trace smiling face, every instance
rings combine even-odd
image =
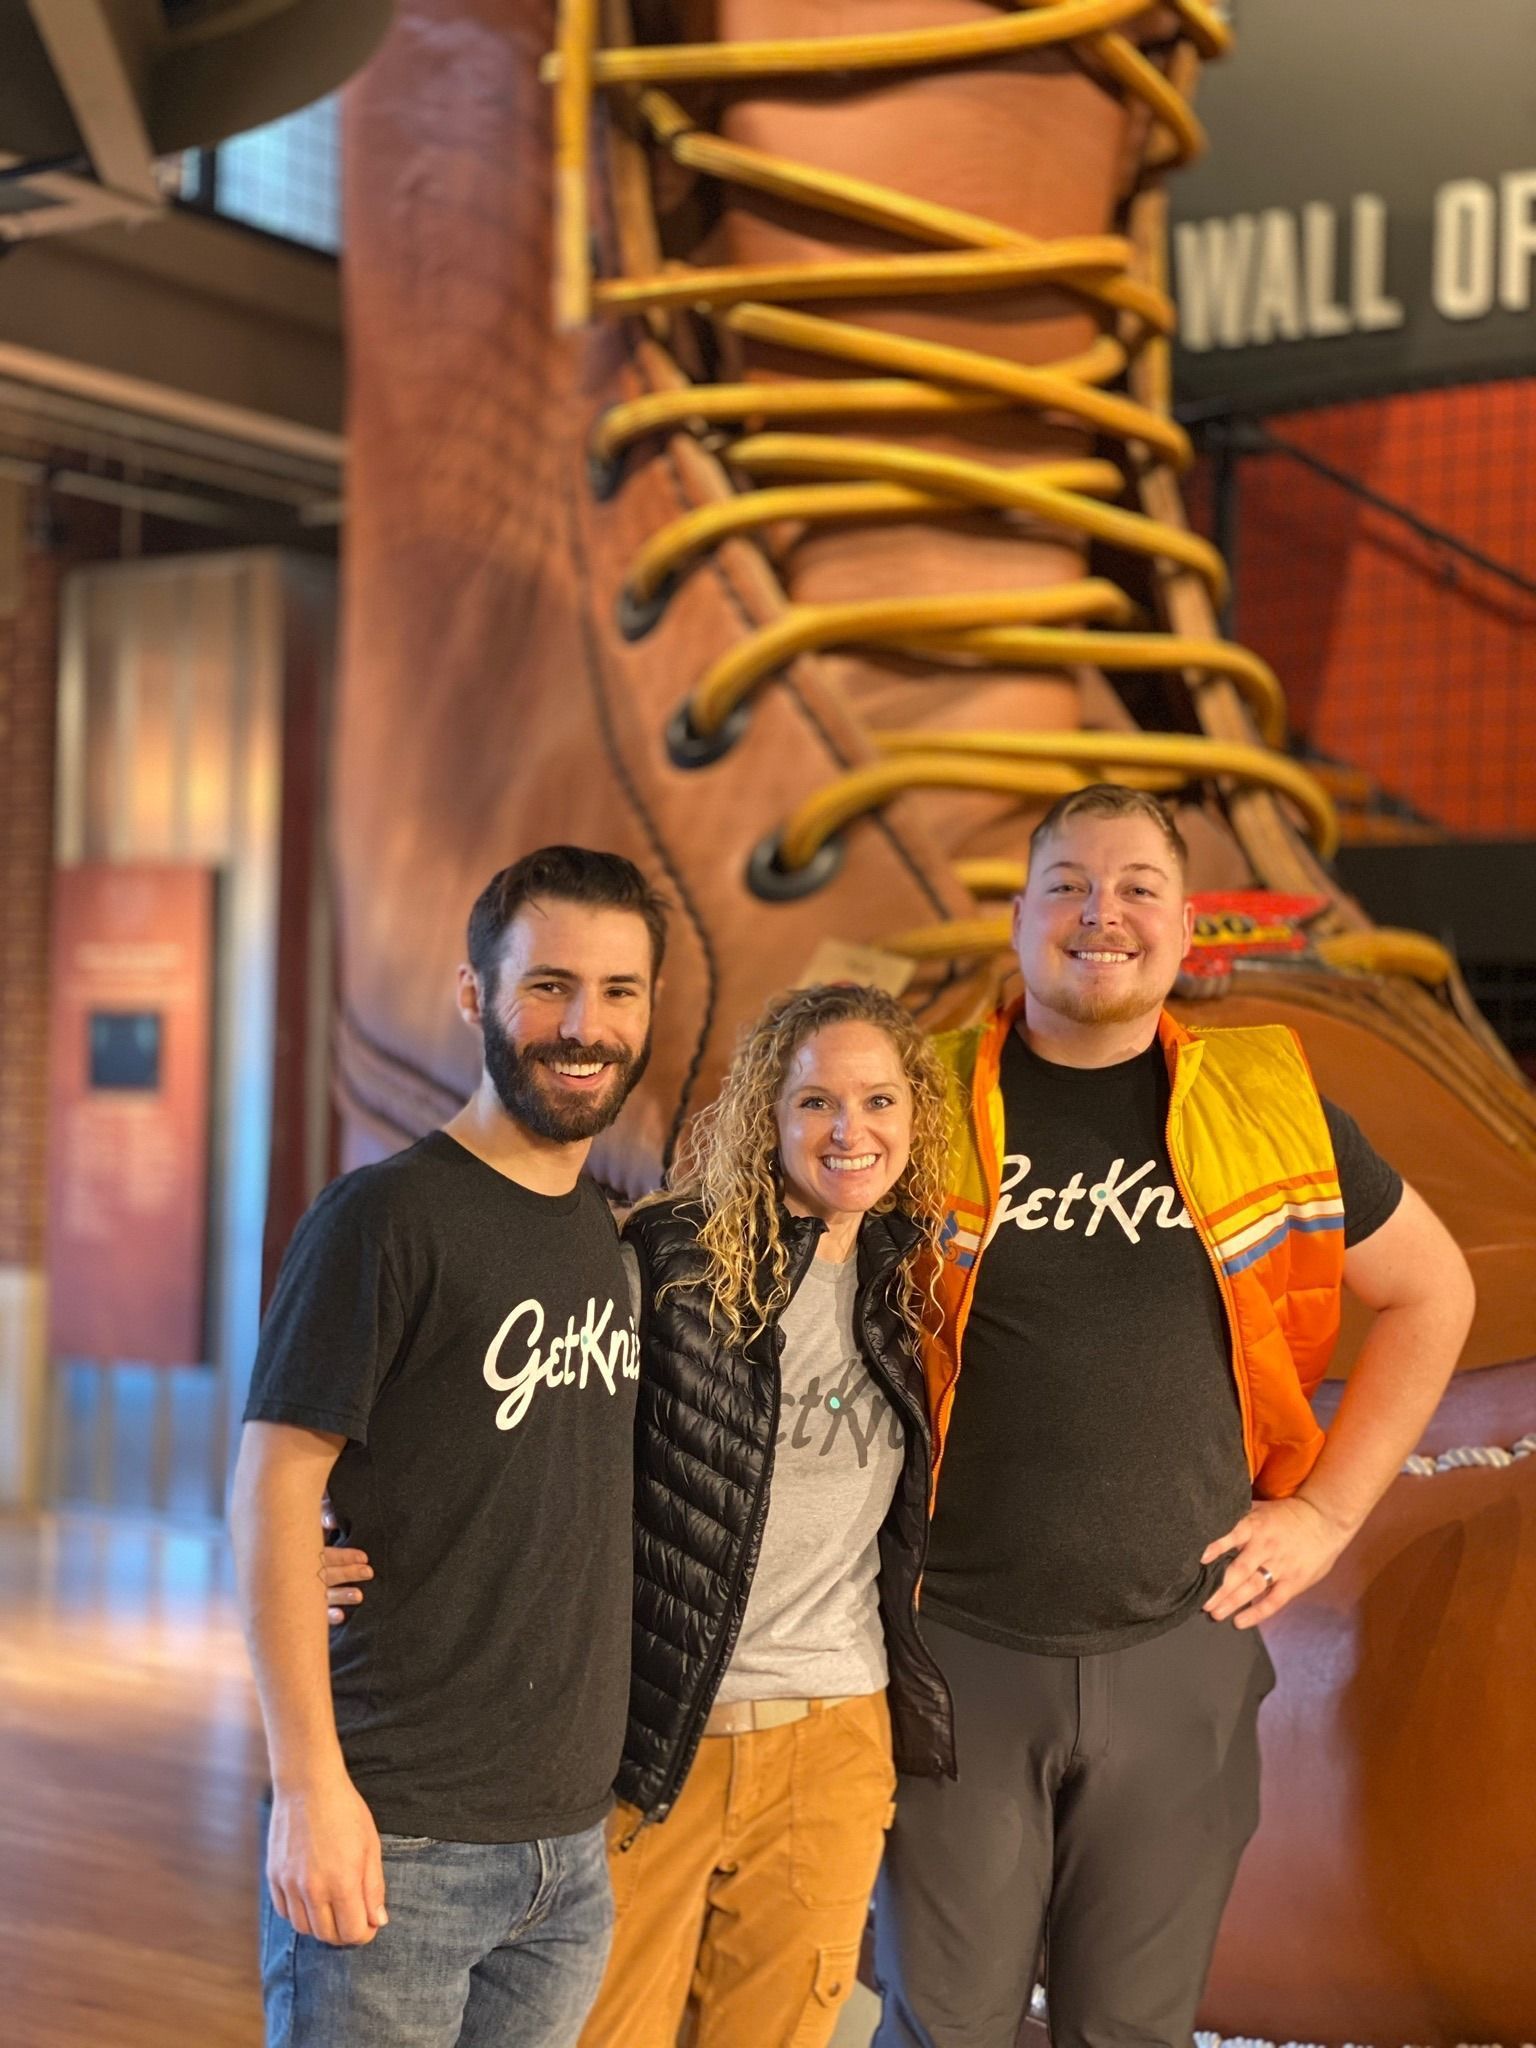
[[[912,1133],[912,1092],[897,1048],[881,1027],[858,1019],[824,1025],[800,1046],[790,1060],[776,1110],[786,1205],[794,1212],[831,1219],[867,1212],[887,1194],[909,1164]]]
[[[523,904],[507,928],[492,985],[475,991],[486,1069],[506,1113],[533,1134],[562,1144],[587,1140],[611,1124],[643,1072],[649,1056],[653,969],[650,935],[641,916],[629,911],[540,897]]]
[[[1177,858],[1154,822],[1145,816],[1082,816],[1070,818],[1036,847],[1025,890],[1014,908],[1014,940],[1027,995],[1029,1022],[1061,1022],[1074,1026],[1121,1026],[1156,1017],[1172,987],[1190,940],[1193,919]]]

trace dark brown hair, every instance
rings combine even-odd
[[[488,992],[494,990],[503,937],[521,907],[538,897],[632,912],[644,921],[651,941],[653,979],[659,973],[665,952],[668,905],[634,864],[618,854],[570,845],[554,845],[540,848],[498,872],[483,889],[470,912],[467,931],[468,960]]]

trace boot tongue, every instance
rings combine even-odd
[[[979,68],[869,75],[868,80],[768,80],[723,97],[716,118],[727,140],[980,216],[1043,241],[1112,231],[1132,114],[1061,51],[1049,49]],[[1084,550],[1065,533],[975,515],[947,520],[826,525],[772,537],[781,576],[796,603],[827,603],[1048,585],[1084,574]],[[1068,728],[1084,722],[1077,678],[981,670],[863,654],[831,657],[832,672],[871,725],[935,729]],[[1101,331],[1093,310],[1074,294],[1040,288],[951,297],[816,301],[807,311],[911,338],[960,346],[1024,365],[1045,365],[1083,352]],[[721,191],[723,210],[696,260],[753,266],[824,263],[934,247],[732,185]],[[995,8],[978,0],[719,0],[689,10],[687,35],[733,42],[915,29],[997,19]],[[972,417],[936,432],[931,422],[850,422],[843,433],[1005,465],[1090,454],[1091,436],[1067,422],[1012,412]],[[924,821],[951,854],[1005,851],[1021,842],[1016,804],[986,796],[935,794],[922,797]],[[730,374],[765,379],[881,374],[726,336]],[[1117,699],[1099,684],[1091,722],[1124,722]],[[833,423],[808,421],[806,431],[838,433]]]

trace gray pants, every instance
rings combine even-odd
[[[1043,1944],[1052,2048],[1188,2048],[1222,1913],[1241,1857],[1258,1821],[1257,1709],[1274,1684],[1273,1668],[1257,1631],[1212,1622],[1199,1610],[1171,1631],[1126,1649],[1077,1658],[1040,1656],[988,1643],[927,1620],[923,1632],[955,1695],[959,1780],[903,1779],[876,1898],[876,1975],[885,2005],[873,2048],[1013,2048],[1028,2008]]]

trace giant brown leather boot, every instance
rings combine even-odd
[[[935,1024],[974,1012],[999,982],[999,914],[1040,806],[1084,779],[1130,779],[1180,798],[1199,889],[1259,886],[1327,899],[1308,957],[1237,968],[1200,1008],[1201,1022],[1280,1018],[1299,1026],[1319,1077],[1457,1230],[1480,1284],[1479,1320],[1441,1434],[1501,1446],[1532,1426],[1536,1131],[1532,1100],[1434,947],[1374,931],[1328,878],[1329,803],[1286,753],[1280,688],[1261,662],[1216,634],[1222,564],[1184,525],[1177,480],[1189,449],[1168,411],[1158,175],[1200,145],[1188,93],[1226,33],[1205,1],[677,0],[672,5],[530,0],[408,0],[390,42],[350,96],[346,190],[352,413],[345,659],[338,738],[343,990],[338,1059],[350,1162],[390,1149],[445,1116],[474,1080],[475,1057],[451,1002],[466,908],[494,868],[551,839],[620,849],[660,880],[676,908],[652,1074],[593,1163],[619,1199],[654,1186],[687,1116],[710,1096],[737,1030],[830,939],[915,962],[910,1000]],[[1397,1483],[1346,1568],[1279,1622],[1266,1824],[1223,1936],[1210,2011],[1230,2031],[1391,2042],[1510,2037],[1536,2012],[1536,1970],[1517,1903],[1536,1789],[1530,1695],[1494,1682],[1505,1636],[1533,1623],[1532,1459]]]

